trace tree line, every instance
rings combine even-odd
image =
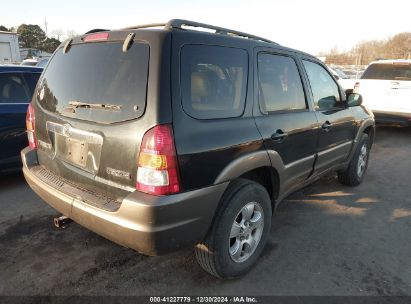
[[[55,37],[48,37],[43,29],[39,25],[29,24],[22,24],[16,28],[14,27],[10,28],[0,25],[0,31],[15,32],[19,34],[19,41],[21,46],[25,48],[33,48],[41,50],[46,52],[53,53],[55,50],[61,43],[60,39],[63,35],[61,30],[56,30]],[[74,31],[68,31],[66,36],[72,36],[76,35]]]
[[[322,53],[318,56],[326,56],[326,64],[347,65],[367,65],[372,61],[379,59],[411,59],[411,32],[404,32],[395,35],[387,39],[366,41],[359,43],[346,52],[340,52],[335,48],[328,52]]]

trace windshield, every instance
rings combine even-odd
[[[344,79],[348,79],[349,77],[341,70],[337,68],[333,68],[333,69],[340,78]]]
[[[92,43],[73,45],[65,55],[62,49],[58,50],[51,60],[46,69],[37,92],[37,98],[41,106],[46,110],[77,119],[93,121],[103,123],[111,123],[134,119],[140,117],[144,112],[146,101],[146,93],[149,53],[149,46],[142,43],[136,43],[126,52],[122,52],[122,42],[106,42],[102,43]],[[99,107],[90,106],[72,107],[73,102],[77,103],[104,105]]]
[[[388,64],[373,64],[368,67],[364,73],[361,78],[364,79],[369,79],[390,80],[404,80],[411,81],[411,64],[394,64],[390,63]]]

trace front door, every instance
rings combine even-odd
[[[330,168],[338,165],[347,159],[352,146],[355,135],[355,121],[351,109],[342,102],[341,91],[335,80],[323,66],[316,62],[304,59],[302,62],[306,72],[311,89],[315,110],[320,126],[320,132],[318,148],[318,155],[315,167],[315,173],[320,174]]]

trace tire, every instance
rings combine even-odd
[[[370,143],[368,135],[364,133],[361,138],[357,148],[346,170],[338,172],[338,178],[339,182],[345,185],[352,186],[358,186],[362,181],[365,175],[366,170],[368,166],[369,155],[370,151]],[[358,168],[361,167],[362,169]]]
[[[233,278],[238,277],[248,272],[257,261],[266,243],[271,224],[272,211],[270,198],[266,189],[258,183],[245,179],[239,179],[232,182],[224,194],[220,203],[220,207],[217,213],[211,228],[203,242],[197,245],[195,249],[195,256],[200,266],[206,271],[212,275],[221,278]]]

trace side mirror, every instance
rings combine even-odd
[[[357,93],[351,93],[347,95],[347,106],[349,107],[360,106],[362,103],[363,102],[362,95]]]

